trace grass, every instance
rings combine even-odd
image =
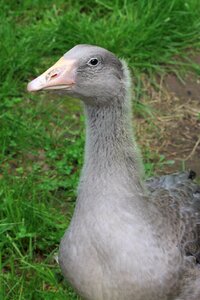
[[[0,299],[79,299],[70,287],[64,282],[54,258],[61,238],[70,220],[76,196],[76,188],[82,161],[84,141],[84,123],[79,102],[71,99],[63,99],[47,95],[31,95],[26,93],[26,85],[28,81],[54,62],[71,47],[79,43],[98,44],[114,52],[121,57],[125,57],[138,80],[135,96],[139,102],[141,92],[139,75],[143,72],[150,74],[166,71],[175,71],[189,68],[200,74],[200,68],[190,60],[189,52],[199,50],[200,43],[200,11],[199,0],[175,0],[169,1],[161,0],[155,1],[151,0],[117,1],[92,0],[82,1],[47,0],[33,1],[4,1],[0,2],[1,18],[0,34],[3,41],[0,51],[1,86],[0,91],[0,217],[0,263],[2,271],[0,277]],[[155,160],[150,150],[145,152],[146,170],[149,176],[155,171],[157,164],[165,164],[164,158],[160,157]],[[139,104],[134,106],[143,116],[148,115],[148,109]]]

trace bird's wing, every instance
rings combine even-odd
[[[165,230],[170,230],[170,236],[185,255],[193,255],[200,264],[200,186],[193,182],[195,175],[191,170],[190,172],[179,173],[151,178],[145,182],[149,191],[150,191],[152,200],[163,217]]]

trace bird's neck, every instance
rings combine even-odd
[[[130,97],[119,95],[121,96],[111,100],[113,104],[106,106],[99,106],[85,105],[86,123],[86,133],[85,160],[81,179],[80,188],[82,184],[84,185],[95,184],[99,187],[105,186],[108,184],[115,186],[119,184],[128,189],[134,187],[139,190],[141,189],[141,162],[133,136],[132,125],[132,117]]]

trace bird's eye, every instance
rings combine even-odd
[[[99,61],[97,58],[92,58],[88,61],[88,65],[94,66],[98,65]]]

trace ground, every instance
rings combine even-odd
[[[159,88],[152,85],[146,80],[145,75],[143,80],[144,84],[145,96],[140,100],[150,106],[150,110],[151,114],[146,118],[136,117],[136,131],[139,143],[143,149],[150,148],[151,152],[161,156],[161,159],[165,159],[166,163],[158,165],[157,173],[168,173],[188,169],[192,169],[200,176],[200,165],[199,161],[200,153],[200,83],[198,76],[189,73],[183,80],[179,79],[175,74],[171,73],[157,79],[157,81]]]

